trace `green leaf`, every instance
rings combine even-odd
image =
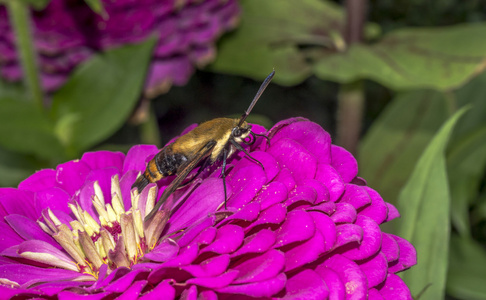
[[[449,260],[449,268],[447,278],[447,293],[458,299],[482,300],[486,298],[486,253],[483,247],[478,243],[471,239],[466,237],[462,238],[454,234],[451,237],[451,244]]]
[[[486,73],[482,73],[462,88],[455,92],[457,100],[457,106],[471,105],[473,109],[469,110],[464,117],[459,120],[451,140],[447,160],[450,186],[451,188],[452,210],[452,219],[455,229],[462,235],[470,235],[470,222],[469,220],[470,208],[476,200],[486,165],[486,117],[486,100]]]
[[[31,102],[27,102],[6,98],[0,100],[0,145],[12,151],[17,151],[24,154],[34,154],[41,158],[58,160],[64,157],[64,149],[55,135],[53,123]]]
[[[432,88],[440,90],[447,90],[458,87],[466,82],[473,76],[486,67],[486,39],[478,39],[486,30],[486,23],[478,23],[434,28],[418,28],[398,30],[390,33],[377,43],[369,46],[360,44],[352,45],[346,52],[321,53],[322,58],[315,64],[315,73],[319,78],[344,83],[366,78],[374,80],[392,89],[405,89]]]
[[[19,154],[15,152],[9,151],[0,146],[0,187],[16,187],[18,183],[32,174],[37,170],[41,168],[41,164],[30,156],[26,155]]]
[[[84,0],[87,5],[96,13],[105,17],[109,17],[107,16],[102,3],[100,0]]]
[[[449,116],[446,98],[442,93],[429,90],[415,91],[399,94],[384,110],[370,128],[360,144],[359,154],[360,176],[366,179],[369,185],[377,188],[384,199],[391,203],[395,203],[399,191],[409,177],[415,164],[428,143],[435,133]]]
[[[445,291],[450,230],[450,199],[444,152],[450,135],[458,119],[465,113],[466,109],[463,108],[453,115],[441,128],[431,141],[420,158],[409,180],[399,195],[398,208],[402,217],[399,221],[398,234],[412,243],[417,250],[418,264],[403,274],[403,278],[413,294],[418,294],[425,286],[432,284],[423,295],[426,299],[444,299]]]
[[[37,10],[41,10],[45,8],[49,3],[52,0],[19,0],[24,3],[31,6],[35,9]]]
[[[241,24],[237,30],[227,37],[222,39],[218,47],[218,55],[216,61],[211,65],[211,69],[218,72],[247,76],[256,80],[263,80],[274,67],[277,72],[274,82],[284,85],[296,85],[311,75],[311,69],[306,60],[306,55],[298,46],[302,44],[309,44],[332,45],[333,42],[331,36],[337,36],[344,23],[344,14],[338,6],[327,1],[317,0],[302,0],[297,4],[291,0],[246,0],[241,2],[243,12]]]
[[[52,114],[56,122],[56,133],[70,151],[72,155],[77,156],[80,152],[93,146],[110,136],[122,125],[129,116],[140,96],[155,40],[151,38],[141,44],[125,46],[96,56],[77,69],[68,81],[53,97],[53,107]]]

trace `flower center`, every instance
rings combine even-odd
[[[64,223],[49,209],[43,212],[44,222],[39,221],[40,226],[59,243],[77,265],[78,271],[97,277],[100,267],[104,264],[108,265],[109,272],[119,267],[131,267],[156,245],[168,219],[169,214],[165,211],[160,211],[150,220],[144,223],[145,212],[150,211],[154,204],[158,189],[155,185],[147,189],[140,195],[134,190],[131,194],[131,208],[126,211],[123,201],[118,176],[114,176],[111,181],[111,193],[112,197],[110,203],[106,203],[98,181],[94,183],[94,194],[91,198],[92,205],[98,216],[93,216],[76,202],[68,204],[76,219],[69,222],[69,225]]]

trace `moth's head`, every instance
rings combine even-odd
[[[233,128],[231,132],[231,137],[238,143],[243,143],[246,138],[250,135],[251,131],[251,124],[250,126],[247,122],[243,122],[239,127],[238,125],[234,127]]]

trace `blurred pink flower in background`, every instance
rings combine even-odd
[[[158,37],[158,42],[154,50],[145,89],[148,96],[154,96],[167,90],[172,84],[183,85],[187,82],[196,67],[201,67],[212,61],[216,54],[214,44],[220,35],[236,26],[239,14],[239,8],[236,0],[143,0],[139,1],[127,0],[113,1],[101,0],[105,13],[97,16],[82,0],[52,0],[44,10],[33,12],[33,37],[40,64],[42,86],[49,92],[56,90],[64,83],[72,70],[95,53],[127,44],[140,42],[152,36]],[[1,6],[0,11],[0,76],[10,81],[19,81],[22,77],[22,72],[15,46],[15,36],[11,28],[5,7]]]
[[[261,138],[248,149],[253,157],[262,163],[264,168],[250,160],[241,152],[228,160],[226,184],[228,188],[227,210],[224,209],[224,193],[219,164],[209,168],[190,184],[175,192],[169,199],[173,205],[169,210],[161,210],[149,224],[142,225],[143,219],[172,178],[150,185],[138,196],[131,193],[130,188],[138,174],[159,150],[153,146],[135,146],[126,154],[103,151],[87,153],[79,160],[59,165],[55,170],[41,170],[22,182],[18,188],[0,188],[0,207],[2,234],[0,242],[0,292],[8,297],[15,295],[27,297],[70,297],[89,294],[94,299],[122,297],[148,299],[239,299],[271,297],[289,299],[412,299],[408,287],[396,274],[416,264],[416,251],[409,242],[397,236],[382,232],[378,226],[399,216],[397,209],[385,201],[358,176],[358,166],[354,157],[343,148],[332,145],[330,135],[318,125],[302,118],[283,120],[267,132],[261,126],[253,125],[254,133],[267,133],[271,141]]]

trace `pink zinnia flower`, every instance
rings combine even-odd
[[[264,169],[240,153],[229,159],[227,182],[228,192],[227,207],[225,211],[223,184],[219,176],[221,166],[215,165],[202,172],[201,176],[169,197],[170,210],[161,210],[146,226],[141,222],[172,178],[150,185],[139,195],[129,190],[138,174],[158,151],[154,146],[135,146],[126,154],[105,151],[86,153],[81,159],[60,165],[54,170],[39,171],[21,183],[18,188],[0,188],[1,237],[0,242],[0,290],[3,296],[67,298],[86,294],[95,299],[121,297],[125,299],[137,298],[230,299],[250,297],[260,298],[343,299],[411,299],[409,289],[396,274],[416,264],[415,248],[401,237],[382,232],[378,226],[399,216],[397,210],[385,201],[358,176],[357,162],[349,152],[332,144],[329,134],[316,124],[300,118],[281,121],[267,133],[271,141],[260,138],[248,151],[264,165]],[[253,132],[265,133],[261,126],[253,125]]]
[[[168,88],[171,84],[184,85],[192,74],[195,66],[200,67],[210,63],[215,56],[215,42],[220,35],[236,26],[239,14],[239,8],[236,0],[223,1],[219,0],[188,1],[168,0],[133,0],[101,1],[106,13],[102,16],[97,15],[81,0],[52,0],[44,10],[33,12],[33,37],[40,64],[42,85],[46,91],[56,90],[64,83],[72,69],[97,52],[131,43],[140,42],[151,36],[155,36],[159,39],[154,51],[146,86],[146,92],[153,94]],[[15,36],[10,26],[5,7],[0,6],[0,76],[12,81],[19,81],[22,77],[22,72],[15,46]]]

